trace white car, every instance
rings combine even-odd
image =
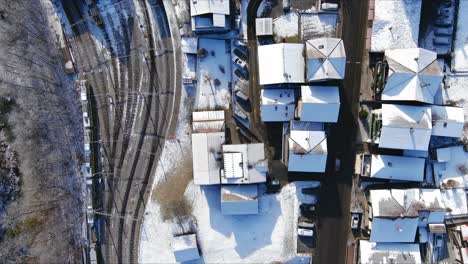
[[[300,228],[299,227],[297,231],[299,236],[303,236],[312,237],[314,234],[313,230],[309,229]]]
[[[329,11],[337,11],[338,9],[338,4],[334,3],[322,3],[321,8],[322,10]]]
[[[243,61],[239,58],[237,58],[233,61],[242,68],[246,67],[246,62]]]

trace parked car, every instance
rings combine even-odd
[[[450,45],[450,38],[448,37],[436,37],[433,39],[433,43],[436,45]]]
[[[298,236],[303,236],[312,237],[314,234],[313,230],[310,229],[298,228],[297,233],[298,231]]]
[[[360,215],[357,213],[353,213],[351,217],[351,228],[355,230],[358,229],[359,229],[360,221]]]
[[[236,96],[245,101],[248,101],[249,100],[248,96],[244,93],[242,91],[238,90],[236,93]]]
[[[335,158],[334,171],[336,173],[340,173],[341,171],[341,159],[339,158]]]
[[[322,10],[327,11],[337,11],[338,9],[338,4],[334,3],[322,3],[321,8]]]
[[[247,54],[240,50],[241,49],[235,48],[234,47],[233,53],[239,58],[244,61],[247,61],[248,57],[247,59]]]
[[[239,108],[241,107],[236,107],[235,112],[234,110],[234,114],[241,118],[245,120],[247,119],[247,115]]]
[[[239,58],[235,58],[234,62],[242,68],[245,68],[246,66],[246,62],[243,61]]]
[[[434,32],[435,35],[438,36],[450,36],[452,35],[452,31],[451,28],[436,28]]]
[[[301,215],[308,218],[312,218],[315,217],[316,213],[316,204],[306,204],[304,203],[300,205],[300,209]]]
[[[452,24],[452,20],[447,18],[438,18],[440,19],[436,19],[434,24],[437,26],[442,27],[450,27]]]
[[[298,227],[306,229],[311,229],[315,228],[315,224],[314,222],[298,221]]]
[[[248,74],[245,74],[247,73],[239,69],[236,69],[234,72],[235,75],[239,77],[239,78],[244,80],[248,80]]]
[[[318,195],[320,188],[320,186],[316,186],[318,187],[309,187],[303,188],[301,189],[301,193],[308,195]]]

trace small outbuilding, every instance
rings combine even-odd
[[[272,18],[256,18],[256,35],[259,36],[269,36],[273,35],[273,22]]]
[[[195,234],[189,234],[187,235],[183,235],[174,237],[171,245],[175,258],[176,261],[180,263],[180,262],[184,262],[199,259],[200,257],[199,253]]]
[[[190,7],[192,30],[201,33],[221,32],[229,30],[230,26],[229,15],[230,17],[230,1],[226,0],[190,0]]]

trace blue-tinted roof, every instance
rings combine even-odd
[[[402,242],[411,243],[415,241],[419,218],[403,218],[391,219],[375,217],[372,222],[372,228],[370,240],[372,242]]]

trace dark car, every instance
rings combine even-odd
[[[246,60],[248,59],[246,53],[242,52],[240,49],[236,48],[233,51],[234,54],[239,58],[244,61],[248,61]]]
[[[311,218],[315,217],[316,213],[316,204],[306,204],[304,203],[300,205],[300,209],[301,215],[307,218]]]
[[[248,80],[249,76],[247,71],[239,69],[237,69],[234,71],[235,75],[244,80]]]
[[[441,27],[448,27],[452,25],[452,20],[447,18],[440,18],[435,20],[435,25]]]
[[[450,36],[452,35],[452,31],[451,28],[436,28],[434,32],[435,35],[438,36]]]
[[[318,187],[312,187],[302,188],[301,191],[302,194],[311,195],[318,195],[320,190],[320,186],[316,186]]]

